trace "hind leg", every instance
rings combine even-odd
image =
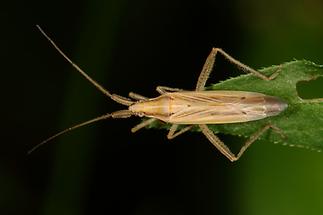
[[[250,73],[264,80],[271,80],[275,78],[279,73],[280,72],[280,68],[270,76],[268,77],[246,65],[237,60],[231,56],[221,49],[219,48],[213,48],[210,53],[206,60],[199,77],[196,86],[196,91],[199,91],[204,90],[205,85],[207,80],[208,80],[209,76],[213,69],[214,68],[216,56],[218,52],[223,56],[231,63],[237,66],[238,68],[247,73]]]
[[[206,126],[208,125],[199,125],[201,129],[202,132],[213,145],[224,155],[228,158],[231,162],[236,161],[240,158],[249,146],[253,143],[263,134],[269,129],[271,129],[275,132],[279,134],[284,138],[286,138],[285,137],[281,130],[275,126],[271,124],[269,124],[261,128],[252,135],[250,137],[241,148],[237,155],[233,154],[229,148]]]

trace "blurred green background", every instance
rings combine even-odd
[[[149,97],[156,97],[155,86],[160,85],[189,89],[193,89],[204,61],[212,47],[220,47],[238,59],[256,69],[296,59],[307,59],[323,65],[323,2],[318,0],[273,1],[239,0],[231,1],[204,0],[196,1],[145,0],[75,1],[17,1],[6,2],[0,7],[1,25],[1,66],[2,118],[0,164],[0,214],[78,215],[99,213],[108,214],[217,214],[261,215],[282,214],[320,214],[323,210],[323,154],[307,150],[269,144],[254,144],[237,163],[231,163],[223,156],[200,134],[186,134],[171,141],[166,140],[166,131],[143,130],[135,134],[130,134],[130,128],[141,120],[135,118],[120,120],[110,120],[72,132],[54,141],[28,156],[26,152],[33,146],[54,133],[69,126],[105,113],[123,108],[109,100],[88,83],[56,52],[36,29],[34,25],[39,24],[80,67],[111,91],[126,96],[130,90]],[[237,74],[222,58],[218,58],[218,65],[209,83],[218,81]],[[301,91],[304,97],[323,97],[323,82],[321,80]]]

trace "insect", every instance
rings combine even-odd
[[[148,98],[132,92],[128,93],[130,98],[111,93],[95,81],[89,76],[77,65],[67,57],[48,35],[38,26],[37,27],[40,31],[60,54],[83,76],[99,90],[114,101],[123,105],[128,106],[128,109],[108,113],[98,117],[66,129],[54,135],[32,148],[29,153],[36,149],[47,142],[67,132],[98,121],[110,118],[126,118],[132,116],[147,117],[148,119],[133,127],[130,131],[135,132],[149,125],[157,120],[172,124],[167,135],[167,139],[172,139],[190,130],[194,126],[198,126],[202,132],[213,145],[225,156],[231,161],[237,161],[248,147],[260,137],[265,132],[270,129],[284,136],[279,128],[271,124],[269,124],[261,128],[250,137],[241,148],[239,152],[235,154],[208,128],[208,124],[240,123],[262,119],[268,117],[277,115],[287,108],[288,104],[280,98],[255,92],[237,91],[204,91],[206,82],[214,66],[217,53],[221,54],[230,62],[247,73],[250,73],[266,81],[273,80],[279,73],[279,69],[269,77],[268,77],[240,62],[232,57],[221,49],[217,48],[213,48],[207,58],[200,74],[194,91],[187,91],[176,88],[158,86],[156,90],[160,93],[160,96],[153,98]],[[187,126],[178,131],[178,125],[185,125]]]

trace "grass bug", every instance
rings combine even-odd
[[[213,48],[207,58],[200,74],[194,91],[188,91],[180,89],[161,86],[157,86],[157,91],[161,95],[155,98],[147,98],[136,93],[130,92],[128,98],[115,94],[111,93],[86,74],[82,69],[66,56],[63,52],[45,32],[37,25],[39,30],[53,46],[77,71],[100,91],[107,96],[116,102],[129,107],[126,109],[108,113],[66,129],[50,137],[34,147],[28,152],[30,153],[47,142],[67,132],[98,121],[110,118],[127,118],[134,115],[149,118],[132,128],[131,131],[135,132],[147,126],[157,120],[172,124],[167,135],[167,139],[172,139],[190,130],[194,126],[198,126],[201,131],[214,146],[225,156],[231,161],[237,161],[248,147],[270,128],[284,137],[280,129],[271,124],[268,124],[257,131],[248,139],[237,154],[232,153],[230,149],[208,128],[208,124],[240,123],[262,119],[268,117],[277,115],[287,108],[288,104],[280,98],[255,92],[239,91],[204,91],[206,82],[214,66],[217,53],[223,55],[228,61],[247,73],[250,73],[266,81],[273,80],[279,73],[279,69],[269,77],[268,77],[240,62],[219,48]],[[178,125],[185,125],[187,126],[178,131]]]

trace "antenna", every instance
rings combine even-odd
[[[116,94],[112,94],[94,80],[88,75],[76,64],[69,58],[65,55],[65,54],[55,43],[42,29],[39,25],[35,25],[42,34],[63,57],[86,79],[91,83],[100,91],[107,96],[118,103],[128,106],[129,106],[135,103],[135,102],[125,97],[120,96]],[[89,120],[78,124],[68,128],[48,138],[35,146],[30,150],[29,149],[28,154],[30,154],[41,146],[50,141],[68,132],[73,130],[93,123],[99,121],[107,119],[112,117],[113,118],[125,118],[130,117],[134,113],[129,110],[121,110],[112,113],[108,113],[98,117]]]
[[[114,94],[112,94],[97,82],[94,80],[88,75],[64,53],[56,44],[42,29],[39,25],[36,25],[36,26],[41,33],[52,45],[59,53],[61,55],[76,69],[79,73],[93,85],[100,91],[107,96],[118,103],[128,106],[132,105],[134,102],[127,98]]]
[[[108,113],[108,114],[103,115],[90,120],[84,122],[73,126],[66,129],[48,138],[35,146],[30,150],[29,149],[28,154],[30,154],[41,146],[50,141],[68,132],[76,129],[93,123],[99,121],[106,119],[111,117],[112,115]]]

